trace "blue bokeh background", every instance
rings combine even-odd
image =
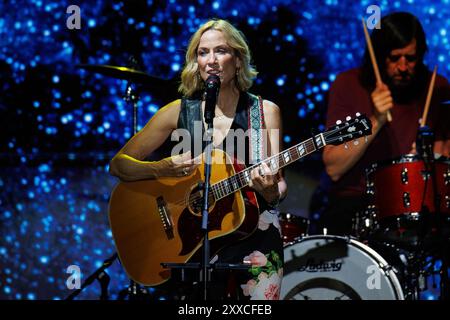
[[[366,8],[373,4],[380,6],[382,15],[394,11],[408,11],[416,15],[423,23],[429,46],[426,62],[429,66],[438,65],[439,73],[450,78],[450,0],[366,1],[335,0],[315,1],[206,1],[202,0],[184,1],[104,1],[100,0],[78,1],[11,0],[0,2],[0,118],[1,124],[0,147],[0,299],[63,299],[72,292],[66,288],[67,266],[78,265],[82,272],[82,280],[100,266],[115,251],[107,218],[108,198],[116,180],[108,175],[108,161],[132,135],[131,108],[122,98],[127,82],[77,68],[77,64],[105,64],[127,66],[130,56],[135,56],[144,72],[164,80],[164,91],[151,85],[139,85],[138,126],[142,127],[161,106],[176,98],[176,81],[183,66],[184,52],[190,36],[200,24],[213,17],[228,19],[245,33],[247,37],[259,75],[251,91],[275,102],[282,108],[285,130],[284,140],[287,145],[308,137],[312,129],[319,131],[324,129],[327,93],[337,73],[359,65],[365,45],[360,17],[367,17]],[[107,270],[111,277],[110,294],[113,299],[128,285],[128,279],[117,261]],[[81,29],[68,30],[66,22],[70,15],[65,11],[73,3],[81,8]],[[96,299],[99,295],[99,286],[96,282],[80,294],[81,299]],[[435,297],[430,293],[425,299]]]

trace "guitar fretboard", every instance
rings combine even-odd
[[[243,188],[248,185],[251,179],[250,172],[265,162],[272,172],[276,172],[280,168],[282,168],[319,149],[325,146],[325,141],[322,133],[321,133],[292,147],[281,152],[261,162],[243,170],[228,178],[218,182],[211,186],[214,197],[217,200],[221,199]]]

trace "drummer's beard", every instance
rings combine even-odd
[[[400,73],[388,78],[387,84],[391,91],[393,99],[396,103],[407,103],[413,100],[417,97],[418,93],[418,83],[416,75],[408,72],[403,72],[405,73]]]

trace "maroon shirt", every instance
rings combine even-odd
[[[419,127],[419,120],[422,116],[426,98],[428,85],[419,99],[407,104],[401,104],[395,103],[391,111],[393,121],[386,123],[368,147],[365,153],[361,158],[348,172],[332,185],[331,194],[346,196],[358,196],[365,193],[365,169],[370,167],[374,163],[389,159],[394,159],[409,153],[412,145],[416,138],[417,131]],[[327,117],[327,127],[334,126],[337,120],[344,120],[348,116],[354,117],[357,112],[370,117],[373,113],[374,108],[371,99],[371,93],[360,84],[359,77],[360,69],[352,69],[338,75],[330,90]],[[444,77],[437,75],[435,81],[433,96],[428,113],[427,124],[435,132],[436,140],[445,140],[450,139],[450,105],[440,103],[450,98],[450,85]],[[353,144],[349,142],[347,147],[352,148]]]

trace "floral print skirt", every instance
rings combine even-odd
[[[260,216],[258,227],[256,231],[248,237],[232,245],[221,250],[213,260],[224,263],[251,263],[251,267],[246,270],[229,272],[220,276],[213,277],[213,285],[217,289],[214,299],[263,300],[278,300],[280,296],[281,283],[283,274],[283,245],[277,212],[268,211],[264,211]]]

